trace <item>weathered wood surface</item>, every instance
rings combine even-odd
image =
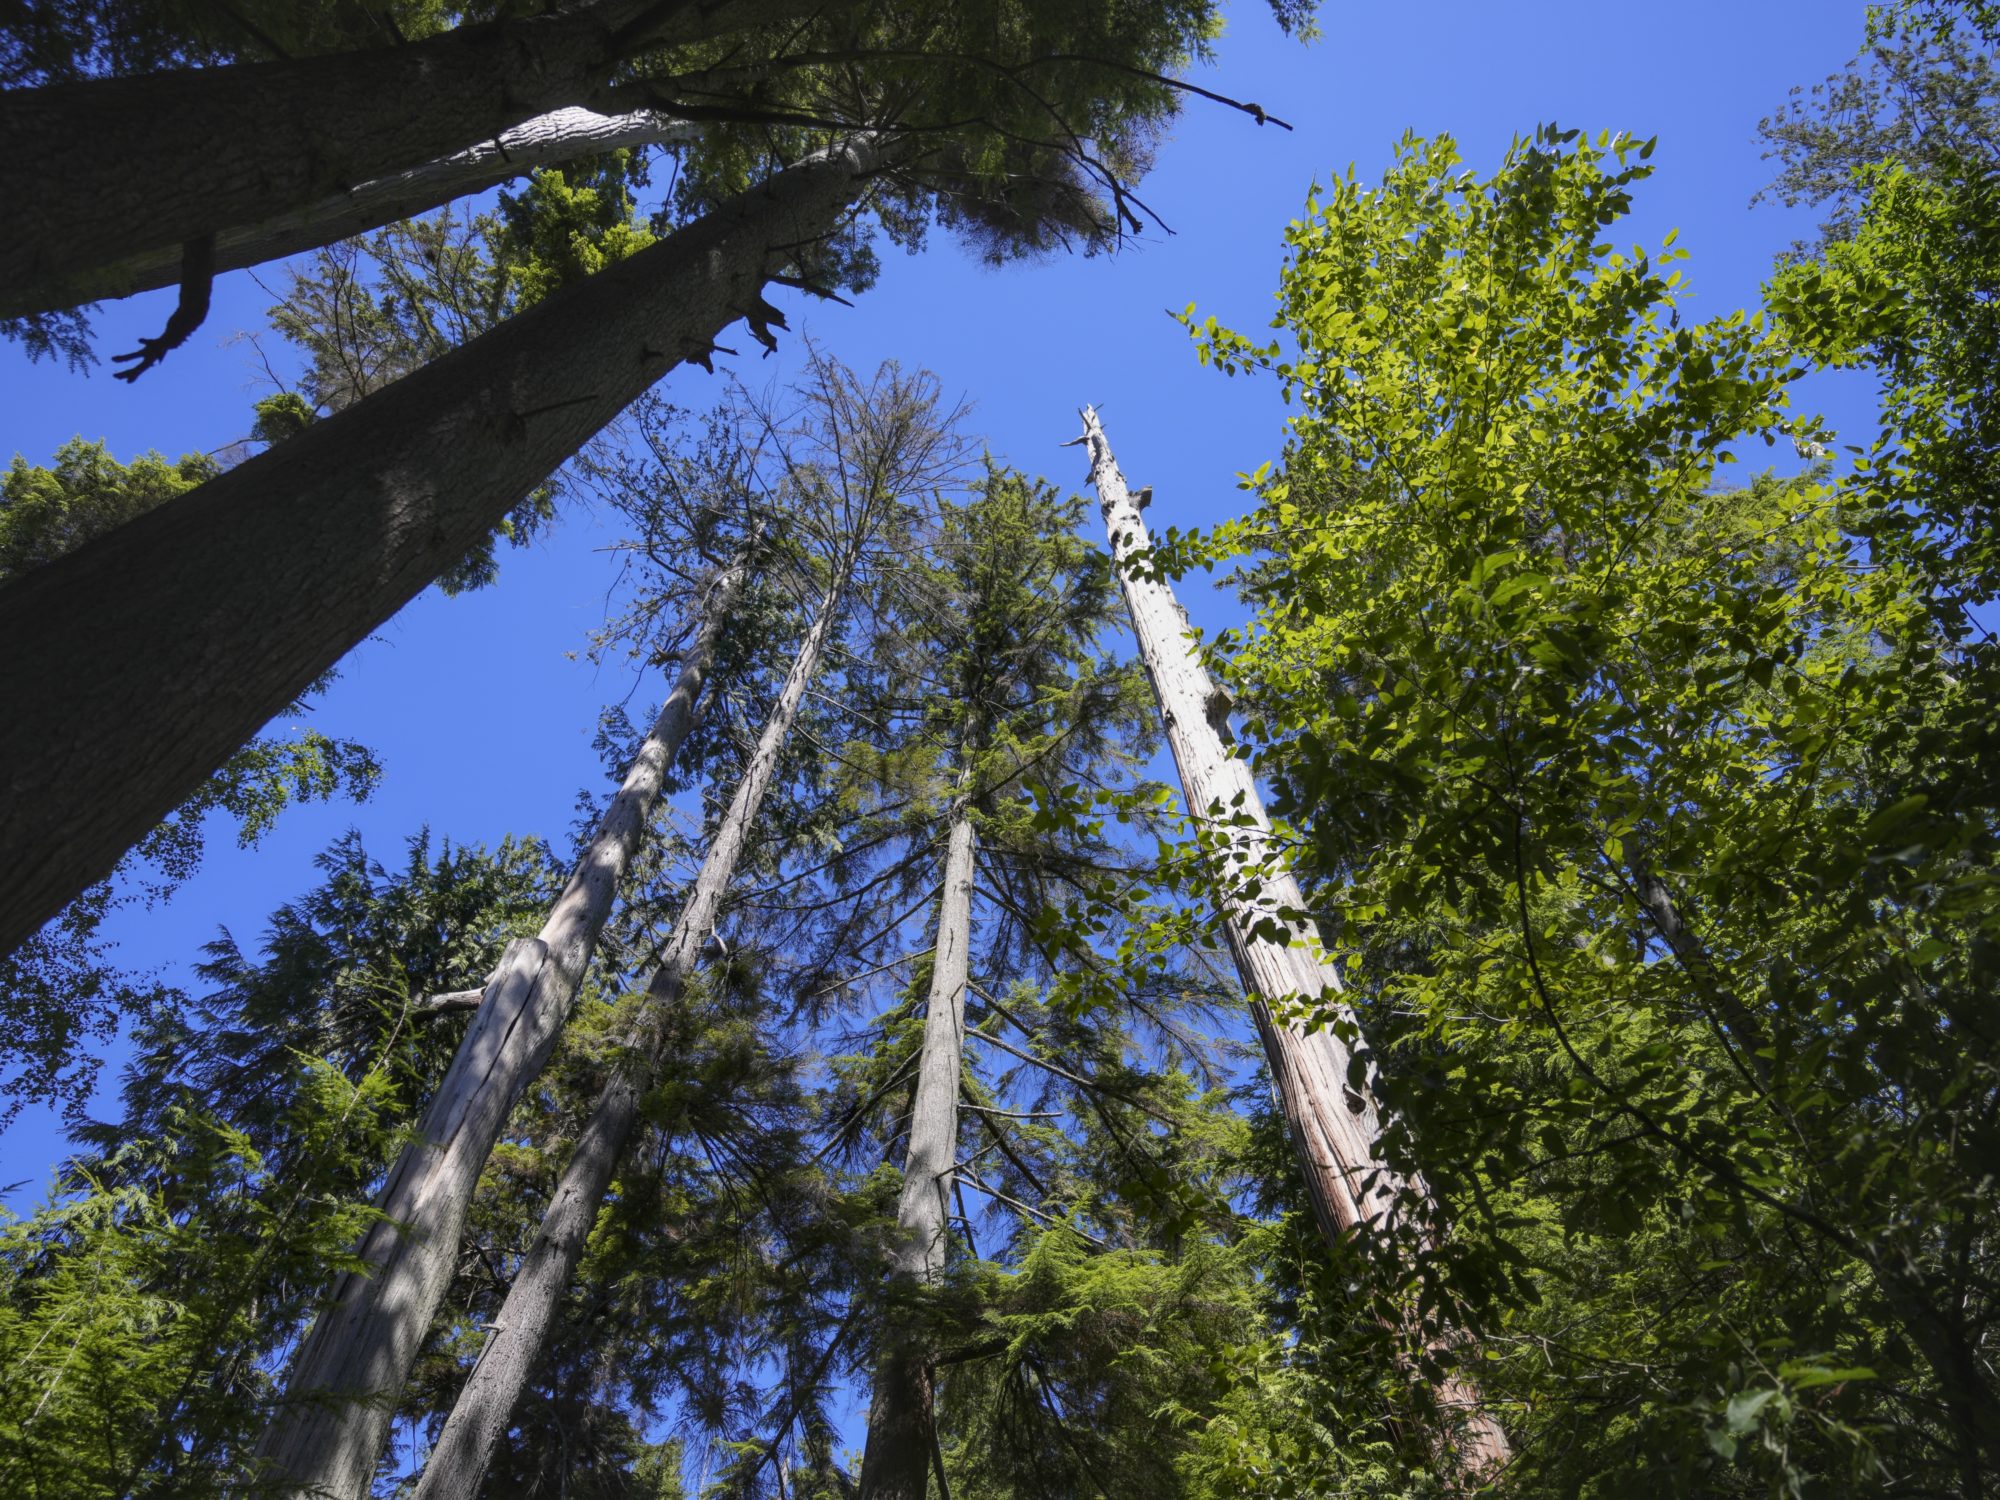
[[[1308,1031],[1288,1017],[1303,1008],[1357,1030],[1339,972],[1310,927],[1284,915],[1306,909],[1298,884],[1273,842],[1271,827],[1248,763],[1224,742],[1228,703],[1209,676],[1168,582],[1131,563],[1152,547],[1140,503],[1129,490],[1093,408],[1082,411],[1093,479],[1135,634],[1154,687],[1189,813],[1197,825],[1234,960],[1240,972],[1307,1191],[1323,1235],[1330,1244],[1384,1222],[1404,1193],[1423,1193],[1422,1182],[1403,1181],[1380,1154],[1380,1116],[1366,1079],[1353,1067],[1354,1055],[1331,1025]],[[1454,1379],[1440,1395],[1460,1430],[1453,1434],[1463,1466],[1475,1475],[1496,1471],[1511,1455],[1504,1433],[1467,1383]],[[1243,876],[1258,874],[1256,895],[1245,895]]]

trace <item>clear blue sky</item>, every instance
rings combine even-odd
[[[889,250],[880,284],[853,308],[800,308],[792,320],[856,367],[890,357],[930,368],[975,404],[974,426],[1004,460],[1081,489],[1083,459],[1056,446],[1076,433],[1078,405],[1096,402],[1126,473],[1156,488],[1153,516],[1160,524],[1209,525],[1238,508],[1234,476],[1276,455],[1284,416],[1273,389],[1203,370],[1167,311],[1191,302],[1246,331],[1268,320],[1284,228],[1314,182],[1355,167],[1373,179],[1403,131],[1455,134],[1471,167],[1489,171],[1513,136],[1544,122],[1658,135],[1655,169],[1618,239],[1654,244],[1678,227],[1699,317],[1752,304],[1777,252],[1810,229],[1809,216],[1748,202],[1768,177],[1754,127],[1788,92],[1836,70],[1860,39],[1860,0],[1685,0],[1673,7],[1560,0],[1438,0],[1398,6],[1326,0],[1325,37],[1308,49],[1282,39],[1260,3],[1239,3],[1204,85],[1259,102],[1297,127],[1291,134],[1193,100],[1142,191],[1170,224],[1117,256],[984,269],[943,236],[914,260]],[[625,673],[568,659],[600,616],[610,572],[606,531],[576,511],[543,543],[505,556],[497,587],[451,601],[428,592],[354,654],[315,717],[319,728],[375,747],[387,774],[372,802],[292,810],[256,852],[240,852],[218,827],[205,867],[167,906],[118,918],[122,957],[172,978],[219,925],[251,943],[271,909],[313,884],[312,857],[350,824],[387,860],[422,825],[457,842],[494,841],[507,831],[563,837],[578,789],[601,781],[590,741],[599,708],[633,689]],[[105,439],[114,453],[207,451],[245,434],[251,405],[270,385],[247,335],[262,329],[269,297],[241,272],[221,280],[207,326],[135,386],[26,363],[12,345],[0,346],[0,455],[43,461],[71,435]],[[29,1110],[0,1141],[0,1184],[23,1183],[6,1201],[30,1204],[64,1146],[56,1120]],[[98,349],[108,357],[160,329],[173,299],[163,292],[103,309]],[[1851,381],[1810,390],[1850,441],[1866,441],[1867,391]],[[687,367],[666,382],[674,400],[699,405],[718,380]],[[1229,599],[1186,589],[1196,622],[1212,628],[1235,618]],[[788,373],[784,355],[733,362],[754,383]],[[285,371],[285,347],[266,336],[263,351]]]

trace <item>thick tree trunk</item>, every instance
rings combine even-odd
[[[666,703],[536,939],[514,943],[483,991],[474,1020],[419,1127],[417,1140],[402,1151],[377,1201],[387,1220],[372,1227],[357,1249],[370,1274],[345,1273],[294,1356],[284,1402],[263,1435],[258,1450],[285,1493],[353,1497],[366,1495],[401,1388],[452,1275],[463,1223],[479,1174],[517,1097],[542,1068],[568,1015],[604,924],[659,798],[663,779],[694,719],[717,641],[748,565],[739,559],[712,587],[699,631]]]
[[[898,1214],[898,1238],[891,1255],[890,1280],[910,1289],[934,1284],[943,1277],[958,1145],[958,1112],[965,1034],[965,996],[969,981],[970,921],[977,845],[969,811],[961,801],[950,826],[934,956]],[[877,1362],[860,1485],[861,1500],[925,1500],[933,1447],[933,1393],[928,1351],[891,1328]]]
[[[0,588],[0,704],[0,928],[0,953],[9,950],[95,880],[273,716],[495,527],[515,503],[656,380],[687,358],[706,359],[717,334],[737,317],[783,323],[760,291],[793,247],[829,233],[864,188],[875,150],[855,143],[784,171],[646,250],[554,296],[376,394],[65,557]]]
[[[684,44],[826,9],[827,0],[591,0],[540,15],[468,25],[415,43],[289,61],[231,65],[61,84],[0,94],[0,202],[8,205],[9,232],[0,238],[0,281],[9,302],[60,307],[87,299],[90,276],[134,256],[296,213],[358,185],[437,162],[556,108],[598,103],[618,60],[643,46]]]
[[[462,151],[331,194],[306,207],[278,213],[219,231],[214,249],[214,273],[246,268],[373,230],[393,221],[415,216],[545,167],[597,153],[656,145],[687,144],[699,138],[701,128],[648,110],[610,116],[575,105],[540,115]],[[81,272],[66,266],[60,291],[49,283],[0,285],[0,319],[93,301],[118,298],[179,283],[182,270],[182,247],[171,243]]]
[[[1329,1025],[1310,1032],[1281,1013],[1299,1005],[1353,1027],[1338,971],[1310,930],[1299,930],[1282,913],[1303,911],[1303,895],[1272,842],[1269,822],[1248,764],[1225,746],[1228,700],[1211,681],[1188,634],[1186,619],[1164,579],[1128,572],[1127,562],[1151,546],[1148,529],[1116,464],[1095,411],[1082,410],[1093,478],[1138,644],[1155,689],[1187,804],[1213,872],[1216,895],[1320,1230],[1331,1245],[1384,1220],[1402,1194],[1422,1187],[1399,1179],[1379,1154],[1379,1117],[1365,1079],[1355,1079],[1350,1050]],[[1511,1454],[1504,1434],[1465,1381],[1451,1380],[1439,1396],[1462,1428],[1455,1436],[1465,1468],[1477,1476],[1496,1471]],[[1251,871],[1262,877],[1254,897],[1238,884]],[[1264,934],[1288,932],[1282,941]]]
[[[684,984],[711,932],[832,625],[853,564],[851,555],[827,591],[702,865],[634,1022],[632,1043],[643,1060],[620,1066],[601,1092],[534,1241],[494,1321],[493,1331],[446,1422],[419,1482],[415,1500],[471,1500],[480,1491],[488,1466],[534,1368],[640,1111],[641,1100],[669,1043]]]

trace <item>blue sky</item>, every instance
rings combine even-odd
[[[1150,231],[1120,255],[987,269],[943,236],[914,259],[889,249],[879,285],[850,309],[787,302],[795,324],[856,367],[888,358],[928,367],[974,404],[973,426],[1005,461],[1081,489],[1077,406],[1096,403],[1127,475],[1155,488],[1155,524],[1209,525],[1239,508],[1234,476],[1277,454],[1284,412],[1271,387],[1201,369],[1168,311],[1190,303],[1247,332],[1267,322],[1285,228],[1313,183],[1354,167],[1374,179],[1404,131],[1454,134],[1473,169],[1490,171],[1512,137],[1542,122],[1659,136],[1655,166],[1617,240],[1653,245],[1678,228],[1698,317],[1752,304],[1776,253],[1811,229],[1810,216],[1748,201],[1770,175],[1754,130],[1794,86],[1836,70],[1859,41],[1861,6],[1848,0],[1685,0],[1675,7],[1589,4],[1576,0],[1433,0],[1418,7],[1326,0],[1325,38],[1307,48],[1282,38],[1260,5],[1239,4],[1203,85],[1259,102],[1297,127],[1289,133],[1193,100],[1142,191],[1175,232]],[[220,925],[250,943],[273,908],[313,884],[312,857],[350,825],[386,860],[421,826],[458,842],[495,841],[506,831],[564,836],[578,789],[602,780],[590,743],[599,707],[633,692],[627,673],[570,659],[600,615],[611,572],[610,533],[576,510],[544,541],[505,556],[498,586],[457,600],[426,593],[355,653],[314,717],[319,728],[372,745],[387,773],[371,802],[292,810],[254,853],[217,828],[205,867],[164,907],[122,913],[115,929],[125,961],[171,978]],[[252,344],[271,299],[246,272],[220,281],[207,326],[135,386],[26,363],[13,346],[0,346],[0,454],[41,462],[73,435],[105,439],[116,455],[213,449],[246,434],[251,404],[293,365],[275,337]],[[31,1109],[0,1140],[0,1184],[23,1184],[6,1201],[27,1207],[64,1147],[56,1120]],[[165,323],[170,293],[105,307],[97,323],[102,354],[127,350]],[[1806,387],[1849,441],[1867,441],[1868,391],[1852,381]],[[1213,628],[1236,618],[1229,599],[1192,585],[1183,591],[1197,623]],[[720,380],[690,367],[668,377],[672,400],[700,405]],[[729,362],[753,384],[789,373],[790,352]]]

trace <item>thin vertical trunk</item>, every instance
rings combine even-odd
[[[965,999],[969,979],[970,921],[977,842],[968,807],[958,802],[949,831],[935,949],[898,1214],[898,1239],[891,1252],[890,1280],[913,1288],[935,1284],[944,1274],[958,1143],[958,1111],[965,1033]],[[924,1500],[933,1449],[933,1394],[929,1352],[890,1329],[878,1359],[860,1485],[861,1500]]]
[[[1765,1054],[1768,1044],[1762,1028],[1715,967],[1701,937],[1686,925],[1671,886],[1639,853],[1627,853],[1626,872],[1639,901],[1660,936],[1695,989],[1715,1025],[1725,1033],[1741,1061],[1761,1087],[1770,1085],[1770,1060]]]
[[[687,144],[699,138],[701,128],[648,110],[608,116],[576,105],[550,111],[458,152],[334,192],[301,209],[266,210],[264,217],[216,233],[213,274],[249,267],[373,230],[398,219],[410,218],[545,167],[597,153],[655,145]],[[65,268],[62,286],[0,286],[0,319],[124,296],[178,284],[183,260],[180,244],[165,244],[86,270]]]
[[[1401,1194],[1423,1189],[1400,1178],[1379,1155],[1380,1122],[1367,1082],[1353,1077],[1350,1050],[1330,1026],[1308,1031],[1273,1011],[1299,1004],[1353,1026],[1338,971],[1311,931],[1295,931],[1282,913],[1304,910],[1303,894],[1272,842],[1269,822],[1248,764],[1225,748],[1228,699],[1211,681],[1188,634],[1186,620],[1164,579],[1128,572],[1127,561],[1150,546],[1149,531],[1116,463],[1094,409],[1082,410],[1093,477],[1137,640],[1155,689],[1188,808],[1208,857],[1233,956],[1250,995],[1252,1011],[1316,1218],[1329,1245],[1385,1219]],[[1452,1378],[1439,1395],[1462,1429],[1455,1434],[1462,1467],[1475,1478],[1495,1472],[1511,1455],[1504,1433],[1467,1382]],[[1235,882],[1252,870],[1262,879],[1255,897],[1246,896]],[[1273,930],[1290,933],[1283,941],[1264,935]]]
[[[0,93],[0,201],[8,205],[9,229],[0,240],[0,287],[39,305],[72,305],[88,297],[70,289],[103,268],[150,250],[169,248],[305,209],[334,193],[459,153],[555,108],[601,103],[618,61],[648,45],[680,45],[827,10],[827,0],[590,0],[541,14],[466,25],[413,43],[292,60],[226,65],[66,83]]]
[[[34,645],[0,654],[0,905],[0,953],[11,949],[96,880],[235,751],[339,659],[487,535],[530,490],[645,390],[685,359],[706,360],[718,333],[738,317],[782,325],[761,289],[798,245],[829,235],[864,189],[877,152],[857,141],[783,171],[638,254],[567,289],[343,411],[66,556],[0,587],[0,639]],[[505,715],[488,732],[487,753],[505,753]]]
[[[454,1406],[424,1469],[414,1500],[469,1500],[478,1493],[492,1457],[537,1361],[639,1113],[642,1099],[669,1045],[684,983],[711,932],[833,623],[851,571],[852,552],[832,582],[799,651],[672,932],[633,1025],[632,1044],[639,1055],[618,1067],[600,1094],[553,1196],[536,1239],[519,1267],[487,1343]]]
[[[261,1437],[259,1454],[288,1492],[358,1499],[366,1494],[403,1384],[452,1274],[464,1219],[480,1172],[517,1097],[541,1070],[568,1015],[620,885],[647,828],[665,777],[695,717],[718,637],[741,586],[748,561],[739,558],[712,586],[698,633],[666,703],[537,937],[512,944],[485,988],[469,1030],[419,1127],[417,1140],[402,1151],[376,1203],[388,1220],[372,1226],[356,1250],[370,1272],[343,1274],[292,1361],[283,1404]]]

